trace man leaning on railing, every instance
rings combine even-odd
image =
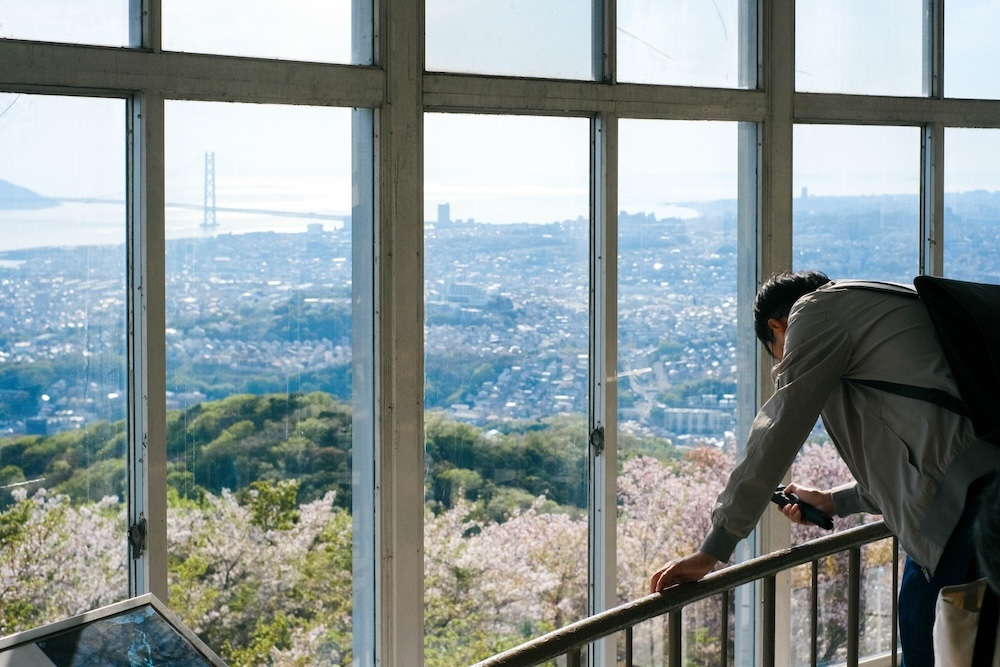
[[[736,546],[753,528],[816,421],[822,415],[826,430],[857,481],[825,491],[791,483],[783,490],[833,517],[862,512],[881,514],[908,554],[899,593],[899,624],[904,667],[933,665],[932,631],[937,594],[942,586],[964,583],[979,576],[970,537],[979,491],[1000,466],[1000,448],[976,437],[970,421],[949,406],[894,393],[878,386],[887,383],[925,388],[954,397],[959,393],[925,307],[906,288],[858,290],[858,284],[831,282],[824,274],[813,271],[775,275],[761,287],[754,304],[755,332],[776,363],[772,371],[776,391],[758,412],[738,462],[712,512],[712,528],[697,552],[671,561],[651,576],[651,593],[679,583],[699,580],[719,564],[728,561]],[[791,502],[780,510],[792,521],[805,523],[799,503]]]

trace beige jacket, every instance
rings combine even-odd
[[[932,572],[962,511],[969,483],[1000,466],[1000,448],[975,438],[969,420],[925,401],[907,398],[850,382],[854,378],[883,380],[941,390],[959,395],[924,306],[916,299],[875,291],[849,288],[832,283],[798,300],[790,312],[782,361],[772,370],[776,391],[756,415],[747,443],[725,488],[713,510],[713,527],[700,549],[725,563],[740,540],[749,535],[819,416],[857,482],[835,489],[834,502],[839,517],[862,511],[880,514],[913,560]],[[808,485],[812,480],[793,480]]]

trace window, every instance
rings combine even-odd
[[[994,129],[975,129],[951,128],[945,131],[946,145],[944,219],[944,275],[950,278],[1000,284],[1000,274],[995,259],[1000,251],[1000,195],[997,191],[1000,186],[1000,171],[995,166],[995,157],[1000,146],[1000,132]]]
[[[588,267],[588,122],[583,119],[432,114],[425,117],[426,173],[425,377],[427,502],[425,533],[425,658],[429,664],[469,663],[586,616],[587,504]]]
[[[128,486],[127,457],[128,374],[126,367],[127,312],[124,100],[118,99],[71,98],[0,93],[0,221],[5,233],[0,238],[0,507],[0,525],[4,526],[4,545],[0,559],[0,634],[7,635],[124,599],[129,591],[126,542]]]
[[[589,0],[555,0],[544,2],[528,0],[427,0],[426,5],[426,70],[576,79],[593,78],[591,54],[592,4]]]
[[[908,282],[919,272],[919,191],[920,137],[917,128],[798,125],[794,135],[793,211],[794,269],[819,269],[832,278],[864,278]]]
[[[1000,53],[1000,47],[992,37],[996,32],[998,17],[995,4],[986,0],[962,1],[945,3],[944,70],[945,94],[950,97],[983,99],[1000,97],[1000,74],[994,66]]]
[[[920,271],[996,283],[995,136],[1000,126],[991,5],[980,2],[797,1],[794,16],[753,0],[619,0],[607,11],[589,0],[426,0],[422,17],[406,2],[371,2],[0,1],[0,223],[0,456],[0,522],[17,521],[42,484],[55,536],[91,530],[93,550],[69,553],[49,596],[19,584],[32,603],[17,628],[72,613],[49,603],[65,599],[75,611],[134,594],[153,591],[189,620],[234,665],[291,662],[303,652],[334,664],[402,664],[421,653],[428,667],[484,657],[641,591],[650,563],[679,555],[662,545],[634,560],[624,522],[587,523],[621,499],[645,453],[682,467],[695,450],[719,465],[709,487],[729,472],[723,460],[767,388],[766,362],[741,319],[758,283],[777,269],[816,267],[833,276],[908,281]],[[888,649],[878,625],[890,598],[883,559],[871,549],[863,652]],[[756,599],[751,591],[734,600],[732,663],[744,666],[754,653]],[[167,519],[149,530],[146,558],[128,559],[127,517],[148,491],[148,505]],[[807,538],[768,514],[746,550],[772,550]],[[254,560],[277,571],[265,583],[248,568],[222,585],[207,585],[251,539]],[[590,420],[607,422],[607,456],[587,471]],[[105,563],[100,585],[83,591],[70,580],[76,562]],[[685,660],[712,665],[719,645],[685,634]],[[145,446],[166,463],[130,474],[125,455]],[[293,558],[273,536],[316,537]],[[614,641],[587,656],[594,667],[615,663]],[[666,648],[656,630],[640,638],[647,659]],[[795,615],[802,598],[794,583],[779,593]],[[239,624],[224,629],[216,619],[226,603]],[[729,422],[732,378],[736,377],[738,425]],[[718,609],[693,612],[707,634]],[[766,87],[755,80],[758,50],[769,77]],[[827,610],[838,615],[836,578]]]
[[[648,593],[649,577],[666,559],[696,550],[710,527],[708,512],[686,517],[698,496],[713,497],[721,491],[736,450],[737,322],[736,268],[737,242],[737,127],[736,123],[623,120],[620,125],[618,251],[618,454],[621,471],[618,484],[618,588],[622,604]],[[689,660],[718,661],[718,599],[686,609],[684,651]],[[647,622],[636,636],[636,662],[655,663],[667,639],[665,618]]]
[[[748,29],[753,3],[737,0],[725,0],[709,3],[687,0],[621,0],[617,5],[618,80],[639,83],[723,87],[746,87],[754,85],[746,73],[741,73],[741,62],[753,49],[747,47]],[[744,72],[750,70],[743,62]]]
[[[81,0],[68,3],[57,0],[41,0],[25,3],[18,0],[1,0],[0,5],[0,38],[113,46],[129,46],[129,0]]]
[[[797,125],[794,129],[793,194],[793,269],[822,271],[833,279],[868,279],[909,283],[919,271],[920,202],[920,132],[918,128],[870,126]],[[794,664],[808,664],[812,649],[808,614],[813,576],[817,583],[817,603],[821,629],[815,648],[821,660],[844,661],[847,649],[843,625],[847,600],[847,554],[821,560],[816,570],[804,565],[791,571],[791,653]],[[886,540],[868,545],[862,550],[863,566],[859,614],[862,618],[860,656],[879,656],[892,649],[892,625],[889,615],[894,597],[891,544]],[[819,420],[792,466],[791,480],[821,488],[832,488],[853,479]],[[821,536],[821,529],[796,525],[791,527],[793,545]],[[837,519],[834,530],[843,530],[871,519],[866,514]]]
[[[795,5],[795,81],[797,90],[815,92],[918,96],[923,94],[923,5],[918,3],[898,3],[885,0],[874,1],[854,0],[832,3],[821,0],[798,0]]]
[[[168,0],[163,3],[163,45],[165,49],[180,51],[339,63],[368,63],[370,56],[362,49],[359,56],[352,56],[352,9],[356,13],[365,3],[342,0],[327,2],[316,0],[296,0],[292,2],[268,1],[245,2],[238,0],[217,0],[207,3],[196,0]],[[219,26],[226,26],[226,30],[218,30]]]
[[[167,462],[170,604],[230,664],[252,664],[262,652],[277,663],[304,654],[330,662],[353,651],[351,609],[367,607],[363,585],[356,594],[353,557],[371,553],[372,527],[363,517],[371,477],[353,463],[371,457],[370,444],[353,438],[352,224],[370,224],[352,217],[351,112],[345,109],[169,102],[166,111],[167,167]]]

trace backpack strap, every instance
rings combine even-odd
[[[937,405],[964,417],[970,417],[969,412],[964,402],[958,398],[941,390],[879,380],[859,379],[847,379],[851,382],[909,398],[925,401]],[[898,283],[878,281],[857,280],[833,281],[833,286],[854,289],[864,289],[902,296],[910,298],[920,298],[914,287]]]
[[[849,382],[867,386],[883,391],[906,397],[925,401],[939,406],[964,417],[969,417],[968,410],[962,401],[942,390],[878,380],[860,379],[848,379]]]
[[[998,627],[998,621],[1000,621],[1000,602],[997,595],[987,583],[980,612],[971,665],[973,667],[990,667],[993,663],[993,659]]]
[[[832,286],[841,288],[864,289],[883,292],[907,297],[920,298],[914,286],[901,283],[883,281],[865,280],[835,280],[830,283]]]

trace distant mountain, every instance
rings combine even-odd
[[[31,209],[38,209],[59,206],[59,201],[42,196],[28,189],[0,179],[0,210]]]

